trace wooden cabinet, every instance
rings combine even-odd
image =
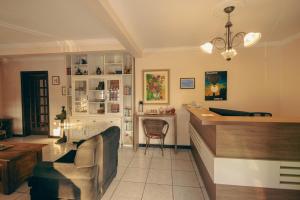
[[[68,87],[71,92],[68,102],[69,124],[69,132],[71,140],[77,140],[86,138],[99,133],[99,130],[103,131],[103,127],[110,125],[116,125],[120,127],[121,131],[121,145],[133,146],[133,124],[134,96],[134,58],[130,55],[126,53],[112,53],[100,53],[78,54],[67,56],[67,63],[69,70],[70,78]]]

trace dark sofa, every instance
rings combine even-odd
[[[66,199],[97,200],[101,198],[117,173],[119,140],[120,138],[120,129],[115,126],[109,128],[103,132],[88,139],[79,144],[77,150],[72,150],[56,161],[54,162],[41,162],[34,168],[33,175],[29,180],[28,184],[31,188],[30,192],[31,200],[39,200]]]

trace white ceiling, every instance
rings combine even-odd
[[[122,44],[124,44],[124,38],[128,40],[126,44],[130,45],[135,44],[142,49],[182,47],[195,47],[204,42],[211,39],[215,36],[222,36],[225,30],[224,27],[226,20],[226,16],[223,12],[223,8],[227,5],[236,5],[237,7],[232,16],[233,28],[233,32],[246,31],[262,32],[262,42],[280,41],[300,33],[300,0],[286,0],[282,1],[266,0],[25,0],[0,0],[0,45],[6,45],[22,43],[35,43],[68,40],[75,40],[98,39],[114,38],[119,39]],[[117,22],[112,26],[105,20],[98,20],[102,10],[97,13],[97,8],[96,4],[102,4],[111,17],[112,21]],[[120,38],[120,34],[116,34],[116,25],[119,26],[120,32],[125,36]]]
[[[263,41],[276,41],[285,39],[285,38],[300,32],[300,0],[238,0],[166,0],[109,0],[109,1],[118,14],[120,18],[132,35],[143,48],[162,48],[186,46],[197,46],[215,36],[222,36],[225,31],[224,26],[228,17],[223,12],[223,8],[227,5],[236,5],[237,7],[232,16],[233,27],[233,31],[237,32],[242,31],[246,32],[253,31],[262,32]]]
[[[76,40],[85,39],[108,38],[112,37],[107,28],[103,26],[95,16],[91,14],[84,1],[80,0],[10,0],[1,0],[0,5],[0,44],[19,43],[42,42],[46,42],[60,40]]]

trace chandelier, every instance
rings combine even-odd
[[[201,44],[201,49],[206,53],[211,54],[214,48],[218,49],[218,50],[222,51],[221,54],[227,61],[230,61],[233,57],[237,55],[237,51],[232,47],[236,47],[240,45],[243,40],[243,43],[244,47],[249,47],[253,45],[259,41],[261,37],[261,33],[257,32],[258,33],[251,32],[247,33],[243,32],[239,32],[234,35],[233,36],[233,32],[231,32],[231,28],[233,25],[230,20],[230,13],[236,8],[233,6],[229,6],[224,9],[224,13],[228,14],[228,20],[225,26],[226,31],[224,39],[223,37],[217,37],[213,38],[210,42],[207,42],[202,45]]]

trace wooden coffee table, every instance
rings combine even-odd
[[[46,145],[42,144],[22,143],[4,142],[0,142],[0,144],[13,145],[13,147],[7,149],[0,152],[0,192],[5,194],[9,194],[15,191],[32,173],[32,171],[37,162],[42,160],[42,147]]]

